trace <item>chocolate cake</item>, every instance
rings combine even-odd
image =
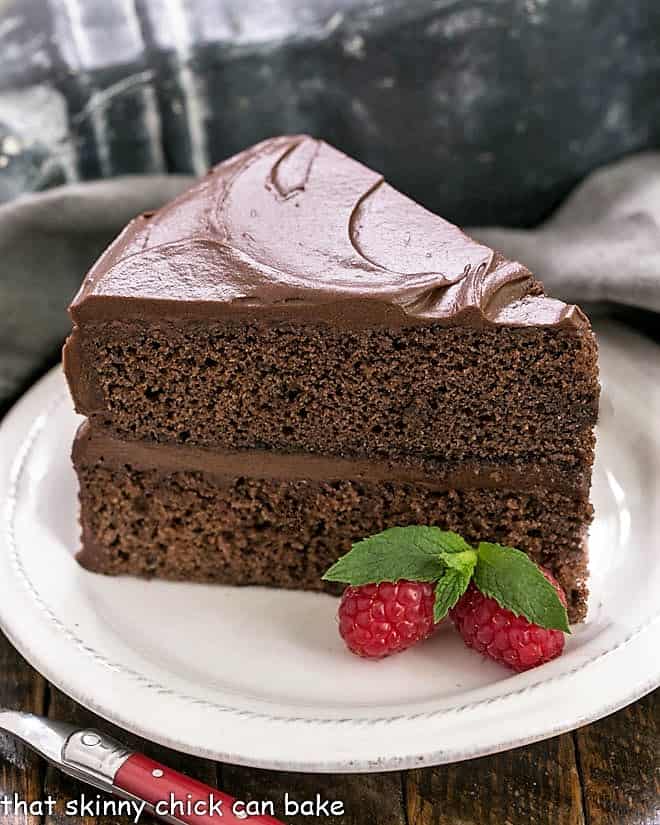
[[[377,174],[321,141],[299,135],[268,140],[215,167],[198,185],[159,211],[135,218],[92,268],[69,310],[75,326],[64,350],[65,368],[77,410],[89,418],[77,435],[73,456],[80,482],[83,534],[80,562],[91,570],[199,581],[322,589],[321,574],[358,539],[392,525],[433,524],[460,532],[469,540],[487,539],[516,546],[550,569],[567,591],[571,620],[583,619],[586,609],[586,530],[592,515],[589,494],[599,391],[595,339],[580,309],[550,298],[526,268],[495,253],[393,189]]]

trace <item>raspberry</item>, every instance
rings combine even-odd
[[[357,655],[368,658],[381,658],[404,650],[431,635],[434,628],[433,612],[435,588],[433,584],[402,580],[396,583],[370,584],[356,587],[352,586],[347,587],[342,597],[338,612],[340,634],[351,651]]]
[[[520,672],[539,666],[559,656],[564,648],[564,634],[561,630],[545,629],[501,607],[495,600],[484,595],[471,583],[466,592],[450,612],[450,616],[467,646],[500,663]],[[542,573],[554,586],[562,603],[566,606],[566,597],[561,587],[549,573],[542,569]]]

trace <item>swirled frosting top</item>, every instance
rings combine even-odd
[[[194,187],[157,212],[136,217],[90,270],[70,309],[75,322],[104,318],[159,317],[210,318],[237,317],[314,320],[355,325],[430,323],[525,326],[580,326],[588,323],[578,308],[547,297],[525,266],[507,260],[465,235],[459,228],[433,214],[387,184],[383,177],[322,141],[306,136],[288,136],[269,139],[218,165]]]

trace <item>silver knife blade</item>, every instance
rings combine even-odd
[[[67,741],[78,728],[71,724],[47,719],[28,713],[0,709],[0,729],[15,736],[55,765],[62,766],[63,749]]]

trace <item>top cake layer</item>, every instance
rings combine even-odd
[[[157,212],[134,219],[89,272],[70,309],[74,322],[138,318],[238,318],[323,321],[360,327],[384,324],[392,327],[431,322],[450,325],[544,327],[589,327],[579,308],[548,297],[523,265],[505,259],[389,186],[380,175],[323,142],[303,135],[270,139],[220,164],[193,188]]]

